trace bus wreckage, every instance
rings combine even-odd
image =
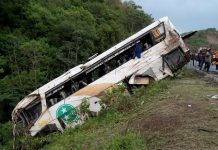
[[[62,75],[46,84],[33,92],[20,101],[14,109],[12,113],[12,120],[14,124],[14,134],[18,135],[21,133],[28,133],[34,136],[41,134],[49,133],[55,131],[59,131],[63,132],[66,127],[74,127],[78,125],[83,124],[90,114],[92,115],[96,115],[101,111],[100,96],[104,91],[116,84],[126,81],[130,85],[144,85],[149,84],[149,79],[151,78],[157,81],[165,78],[168,76],[173,76],[176,71],[184,66],[189,60],[189,50],[185,45],[182,38],[178,33],[168,18],[169,17],[164,17],[148,26],[116,45],[101,54],[90,59],[87,63],[79,65],[71,69]],[[85,105],[88,112],[83,112],[82,109]]]

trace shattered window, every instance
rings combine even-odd
[[[18,116],[17,122],[21,122],[19,123],[24,122],[22,123],[25,127],[26,126],[31,124],[32,126],[34,122],[38,119],[41,114],[42,110],[42,107],[41,102],[39,97],[36,97],[31,103],[27,105],[27,107],[20,112]]]
[[[169,53],[164,56],[164,60],[172,71],[174,72],[176,71],[186,64],[187,61],[184,54],[181,49],[182,48],[178,48]]]
[[[164,24],[163,23],[159,25],[153,29],[152,29],[151,33],[155,42],[157,43],[161,41],[165,38],[165,33]]]
[[[40,100],[36,100],[32,102],[29,107],[28,106],[25,112],[27,116],[29,121],[31,121],[37,119],[41,114],[42,109],[41,102]]]
[[[71,90],[70,92],[70,87],[66,85],[68,84],[66,82],[65,85],[63,85],[46,94],[46,99],[47,107],[49,108],[59,102],[64,99],[68,96],[72,94]]]

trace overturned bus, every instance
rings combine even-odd
[[[87,118],[89,114],[98,114],[102,108],[101,107],[99,95],[106,90],[114,85],[122,82],[125,80],[130,85],[144,85],[149,83],[149,79],[151,78],[157,81],[165,78],[168,76],[173,76],[176,71],[184,66],[189,60],[189,50],[185,45],[182,38],[178,33],[168,18],[169,17],[164,17],[148,26],[116,45],[101,54],[94,57],[84,64],[81,64],[71,69],[62,75],[46,84],[33,92],[20,101],[14,109],[12,113],[12,118],[14,125],[14,134],[19,134],[19,132],[29,133],[33,136],[54,131],[61,131],[63,132],[66,127],[74,127],[83,123]],[[85,107],[90,113],[82,112],[82,107]]]

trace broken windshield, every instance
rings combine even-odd
[[[24,110],[20,112],[20,114],[19,118],[21,118],[23,122],[23,125],[26,126],[31,124],[32,126],[33,124],[37,118],[41,115],[42,107],[41,102],[38,96],[37,98],[30,103]]]

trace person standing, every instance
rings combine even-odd
[[[135,55],[137,58],[141,58],[141,53],[142,51],[140,46],[137,42],[135,45]]]
[[[203,54],[201,49],[198,55],[199,67],[200,71],[201,70],[204,62],[203,58]]]
[[[208,73],[210,68],[211,62],[211,57],[212,59],[211,53],[211,49],[208,49],[206,53],[205,60],[205,68]]]

